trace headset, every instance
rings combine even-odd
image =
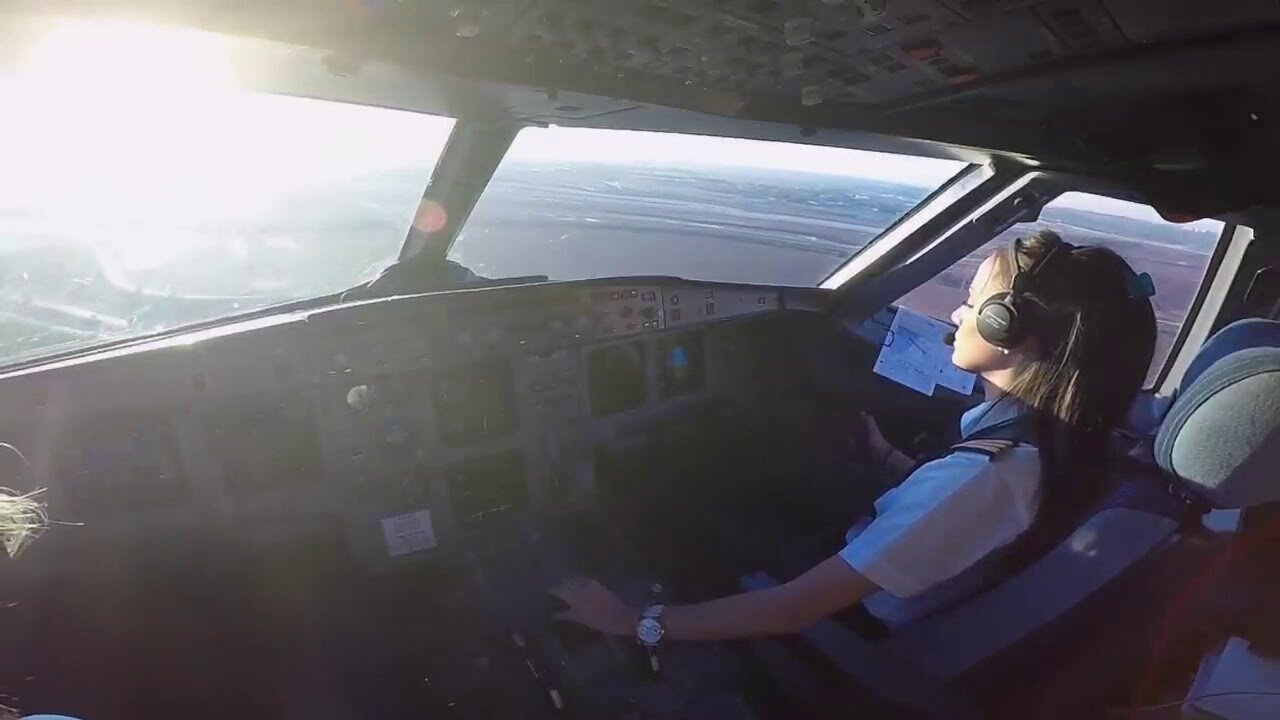
[[[978,333],[989,344],[1002,349],[1013,349],[1025,339],[1028,316],[1034,314],[1035,299],[1027,299],[1027,293],[1033,288],[1037,277],[1043,274],[1059,257],[1064,259],[1077,248],[1066,241],[1055,242],[1024,271],[1019,260],[1021,238],[1014,238],[1009,249],[1010,267],[1015,269],[1010,290],[994,293],[977,308],[975,320]]]

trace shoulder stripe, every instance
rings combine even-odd
[[[980,439],[961,442],[951,446],[950,452],[967,452],[982,455],[992,460],[1019,444],[1015,440],[997,439],[992,439]]]

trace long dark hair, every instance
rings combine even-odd
[[[1067,248],[1061,248],[1037,275],[1025,294],[1029,313],[1026,363],[1006,392],[1032,408],[1042,471],[1038,512],[1016,554],[1038,554],[1071,531],[1104,491],[1110,434],[1125,418],[1144,381],[1153,355],[1156,337],[1155,315],[1149,297],[1138,291],[1134,270],[1114,251],[1098,246]],[[1053,231],[1040,231],[1015,243],[996,265],[1002,278],[1008,282],[1019,269],[1029,268],[1063,240]]]

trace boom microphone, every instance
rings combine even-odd
[[[949,346],[953,346],[956,338],[955,332],[947,332],[943,337],[943,341],[945,345]]]

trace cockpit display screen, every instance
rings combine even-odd
[[[310,405],[303,401],[284,399],[277,402],[265,398],[260,402],[221,408],[204,419],[205,441],[222,464],[228,489],[234,493],[250,493],[277,486],[315,482],[320,477],[322,466],[319,439]]]
[[[512,510],[523,508],[528,504],[529,494],[522,454],[518,451],[509,451],[500,454],[470,458],[446,472],[451,504],[456,517],[461,525],[472,525]]]
[[[99,510],[103,508],[135,508],[167,505],[185,498],[187,494],[175,430],[166,417],[132,421],[124,420],[115,425],[81,431],[68,446],[74,448],[61,458],[59,473],[77,511]]]
[[[511,369],[507,362],[480,363],[440,375],[433,386],[433,402],[438,420],[441,442],[448,447],[460,447],[507,435],[516,430],[518,423]]]
[[[591,411],[593,416],[600,417],[611,415],[644,405],[647,396],[646,379],[646,358],[645,347],[640,341],[626,344],[606,346],[591,351],[588,358],[588,377]]]
[[[670,336],[664,336],[657,344],[661,359],[659,381],[661,393],[665,399],[697,392],[705,387],[705,376],[702,332],[690,331]]]

